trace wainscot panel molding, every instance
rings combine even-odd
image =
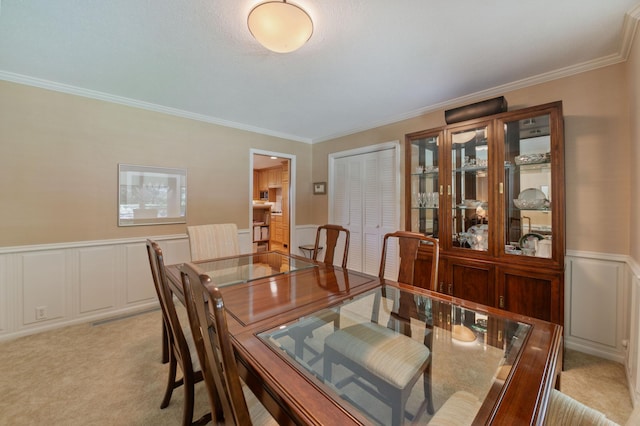
[[[8,328],[8,283],[9,282],[8,275],[7,256],[0,255],[0,334],[6,332]]]
[[[566,255],[565,292],[565,337],[566,347],[622,363],[625,367],[630,392],[634,405],[640,401],[640,265],[628,256],[602,253],[570,251]]]
[[[158,304],[151,276],[146,249],[146,237],[10,247],[0,247],[0,342],[31,334],[71,325],[129,315],[158,308]],[[189,242],[186,233],[176,235],[150,236],[162,246],[166,264],[182,263],[190,260]],[[291,253],[301,255],[298,245],[314,243],[317,225],[306,225],[295,228],[297,241],[291,241]],[[249,253],[252,249],[252,236],[248,228],[237,231],[241,253]]]
[[[586,252],[568,252],[565,261],[565,337],[566,347],[621,363],[625,362],[628,340],[629,309],[625,304],[630,287],[628,269],[628,256]]]
[[[0,341],[75,324],[128,315],[157,308],[158,304],[151,276],[145,245],[146,237],[135,238],[0,248],[0,332]],[[152,236],[163,248],[166,263],[179,263],[191,259],[187,234],[162,236]]]
[[[630,321],[629,332],[628,355],[625,364],[630,392],[635,407],[640,401],[640,265],[631,259],[629,262],[630,269],[629,274],[630,279],[629,306],[630,313],[629,317]]]

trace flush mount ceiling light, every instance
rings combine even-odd
[[[306,43],[313,33],[313,23],[309,15],[301,8],[285,1],[269,1],[258,5],[252,9],[248,16],[247,22],[250,32],[257,41],[269,50],[279,53],[288,53],[296,50]]]

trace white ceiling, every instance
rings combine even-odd
[[[0,79],[74,93],[311,143],[347,134],[439,109],[457,106],[500,95],[507,90],[625,60],[640,12],[637,0],[547,0],[527,1],[501,0],[290,0],[306,9],[314,21],[314,33],[309,42],[298,51],[284,55],[267,51],[251,37],[246,25],[247,13],[262,0],[0,0]]]

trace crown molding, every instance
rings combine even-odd
[[[534,76],[428,106],[382,120],[369,123],[359,127],[317,138],[311,138],[283,133],[245,124],[187,111],[101,92],[4,71],[0,71],[0,79],[12,82],[85,97],[166,114],[222,126],[309,144],[319,143],[361,132],[413,118],[433,112],[468,104],[516,90],[589,71],[623,62],[628,59],[640,18],[640,4],[625,14],[618,52],[607,56]]]
[[[346,136],[386,125],[413,118],[433,112],[456,107],[502,95],[506,92],[512,91],[570,76],[623,62],[627,59],[617,53],[608,56],[585,62],[523,79],[481,91],[435,104],[416,110],[381,121],[373,122],[359,128],[350,130],[343,133],[329,135],[320,139],[314,139],[311,143],[318,143]]]
[[[132,107],[189,119],[260,134],[290,140],[306,143],[312,143],[311,139],[244,124],[196,113],[124,97],[47,80],[4,71],[0,71],[0,80],[2,80],[74,95],[123,105]]]

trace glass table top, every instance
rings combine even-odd
[[[301,260],[279,252],[266,252],[264,253],[256,253],[229,258],[218,259],[200,262],[195,262],[198,269],[203,273],[210,276],[214,283],[218,286],[223,286],[251,281],[262,278],[285,274],[295,271],[312,268],[317,266],[313,262]]]
[[[376,424],[427,423],[432,416],[426,408],[430,399],[436,412],[454,393],[463,392],[476,402],[477,412],[485,398],[496,398],[496,383],[499,390],[508,377],[530,330],[530,325],[494,315],[474,311],[436,299],[387,286],[383,286],[328,309],[324,309],[257,335],[288,362],[316,383],[330,396],[348,409],[358,411]],[[399,389],[410,389],[406,401],[394,397]],[[398,412],[405,414],[399,422],[397,416]],[[472,411],[470,421],[476,416]]]

